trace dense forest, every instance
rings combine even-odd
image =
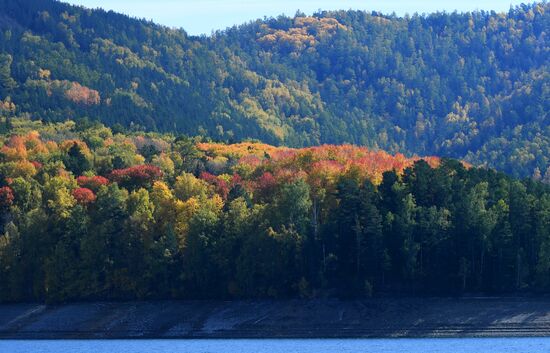
[[[516,176],[550,179],[550,120],[549,51],[550,3],[544,2],[518,6],[505,13],[490,12],[417,14],[400,17],[373,12],[353,11],[318,12],[309,17],[299,12],[293,17],[266,18],[201,37],[189,37],[184,30],[167,28],[150,22],[100,10],[92,10],[51,0],[0,0],[0,116],[20,116],[45,121],[88,118],[118,128],[117,124],[134,129],[208,136],[218,141],[237,142],[247,138],[259,139],[266,143],[296,147],[348,143],[412,155],[435,155],[459,158],[477,165],[487,165]]]
[[[249,142],[222,144],[203,139],[148,132],[117,132],[97,122],[84,120],[48,124],[16,117],[2,124],[10,132],[0,135],[0,301],[43,301],[54,302],[75,300],[173,298],[212,298],[363,297],[386,294],[433,294],[547,292],[550,288],[550,186],[528,179],[520,182],[502,173],[450,159],[406,157],[349,145],[328,145],[296,149]]]

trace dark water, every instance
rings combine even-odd
[[[521,352],[537,353],[542,352],[550,352],[550,338],[475,338],[473,339],[368,339],[322,339],[300,340],[293,339],[277,340],[270,339],[262,340],[114,340],[110,341],[99,340],[20,341],[10,340],[0,341],[0,352],[11,353],[59,353],[63,352],[78,353],[173,353],[177,352],[192,353],[345,353],[349,352],[374,353],[436,353]]]

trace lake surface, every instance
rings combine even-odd
[[[243,353],[344,353],[351,352],[372,353],[464,353],[493,352],[497,353],[520,352],[538,353],[543,352],[550,352],[550,338],[471,338],[466,339],[302,339],[286,339],[276,340],[272,339],[258,340],[179,340],[57,340],[33,341],[19,340],[0,340],[0,352],[19,353],[115,353],[119,352],[128,353]]]

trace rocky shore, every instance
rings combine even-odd
[[[401,298],[342,301],[334,299],[322,300],[258,301],[180,301],[76,303],[63,305],[19,304],[0,305],[0,338],[9,339],[168,338],[343,338],[376,337],[490,337],[513,336],[550,336],[550,298],[452,298],[405,299]]]

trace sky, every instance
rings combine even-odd
[[[299,10],[309,15],[318,10],[355,9],[388,13],[394,12],[399,15],[418,13],[426,13],[444,10],[450,12],[455,11],[494,10],[498,12],[508,11],[511,5],[517,5],[523,2],[529,3],[533,1],[499,0],[462,0],[458,1],[432,0],[153,0],[62,0],[67,2],[92,8],[100,7],[106,10],[114,10],[134,17],[143,18],[171,27],[183,28],[191,35],[209,34],[214,30],[222,29],[263,17],[275,17],[281,14],[294,15]]]

